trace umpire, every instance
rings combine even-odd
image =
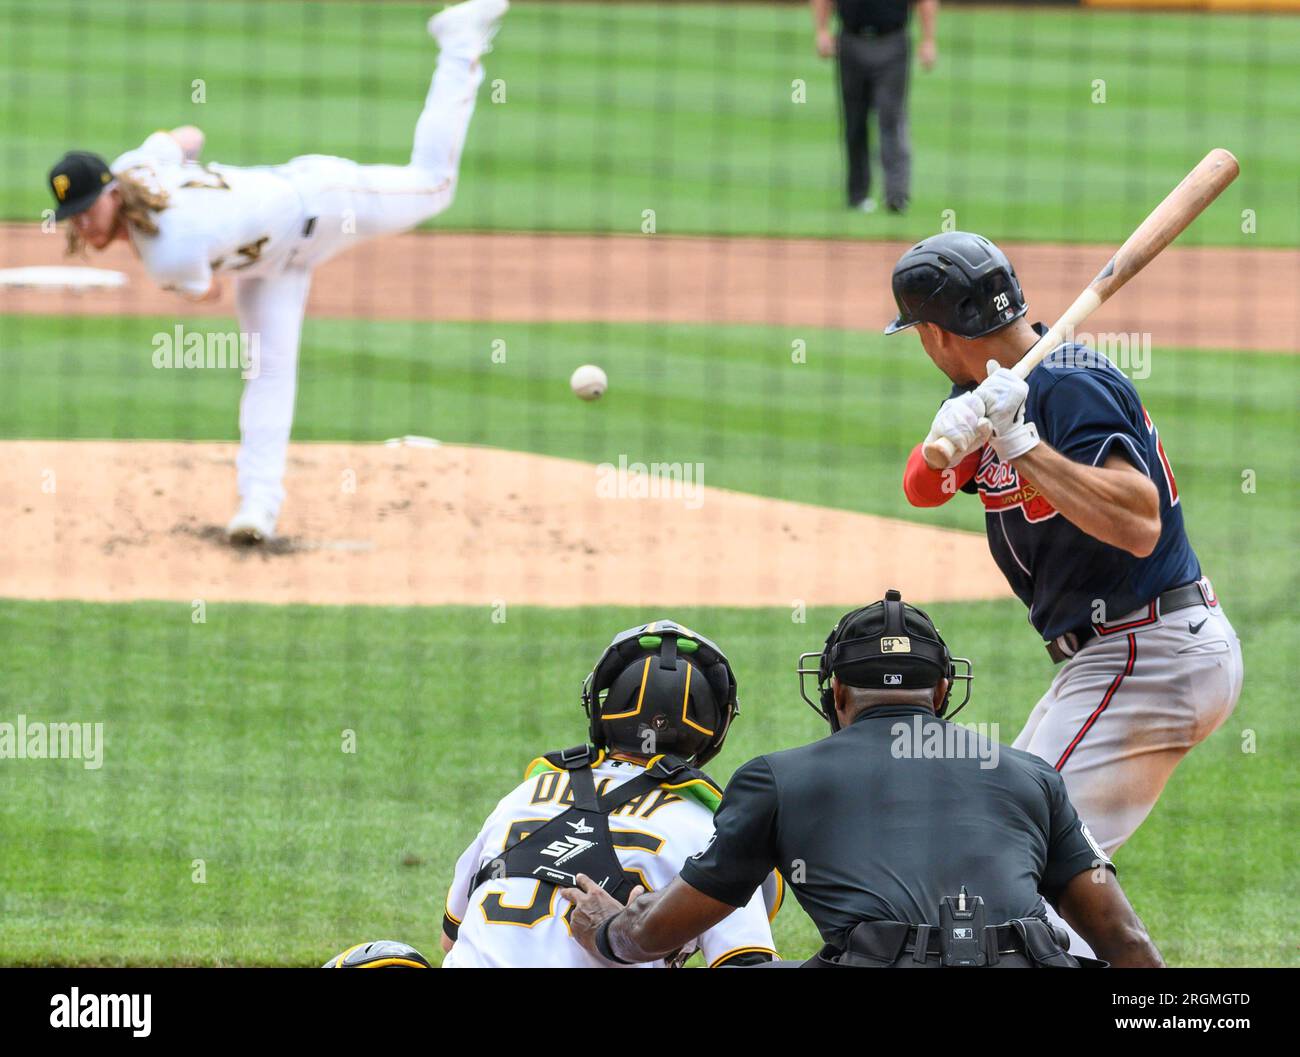
[[[891,212],[902,213],[908,205],[910,182],[910,147],[907,118],[907,97],[911,46],[907,29],[911,0],[833,0],[839,19],[839,39],[830,33],[831,0],[811,0],[818,54],[825,59],[837,55],[848,170],[847,188],[849,208],[872,213],[877,204],[870,194],[870,174],[868,121],[871,110],[877,113],[881,143],[881,160],[885,174],[885,205]],[[922,31],[918,56],[925,70],[933,67],[936,57],[935,32],[939,0],[916,0]]]
[[[1064,935],[1046,922],[1044,900],[1050,900],[1100,957],[1119,967],[1154,967],[1163,963],[1115,878],[1113,867],[1078,819],[1059,774],[1040,758],[994,743],[945,719],[953,680],[969,680],[970,663],[952,656],[928,616],[889,590],[884,600],[845,615],[831,632],[815,669],[800,667],[801,693],[830,724],[832,735],[812,744],[755,758],[734,773],[715,818],[715,836],[666,889],[630,900],[626,910],[584,876],[564,896],[575,904],[571,932],[585,947],[614,962],[645,962],[673,950],[745,904],[773,867],[779,870],[827,943],[809,967],[1073,967],[1081,964],[1063,949]],[[817,676],[818,702],[802,691],[806,675]]]

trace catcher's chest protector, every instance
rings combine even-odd
[[[524,877],[555,886],[574,887],[579,871],[590,878],[624,904],[640,879],[625,873],[615,851],[608,820],[610,813],[668,781],[694,772],[685,762],[665,756],[645,771],[603,795],[597,793],[592,767],[595,758],[589,747],[548,755],[547,760],[568,771],[573,805],[485,864],[473,879],[472,890],[487,881],[509,877]]]

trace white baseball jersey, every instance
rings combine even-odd
[[[313,269],[362,241],[402,232],[445,211],[454,199],[462,153],[484,72],[480,59],[482,38],[458,33],[441,42],[437,64],[414,133],[409,164],[366,165],[333,156],[304,155],[275,166],[233,167],[186,162],[179,144],[168,133],[157,133],[113,162],[109,169],[118,177],[129,171],[141,181],[169,194],[169,207],[152,214],[159,233],[151,237],[131,228],[130,239],[152,278],[161,286],[195,298],[209,292],[214,272],[227,272],[232,277],[241,332],[259,337],[259,370],[247,379],[240,407],[241,445],[237,462],[239,497],[276,517],[284,497],[283,482],[295,403],[299,345]]]
[[[608,963],[591,955],[572,939],[567,920],[571,907],[554,886],[519,877],[490,880],[470,890],[478,871],[511,845],[573,805],[568,773],[539,758],[528,768],[526,780],[498,803],[472,844],[458,860],[446,907],[445,930],[457,940],[443,962],[444,967],[609,967]],[[683,861],[706,846],[713,832],[712,808],[705,803],[713,788],[700,797],[703,782],[696,780],[675,787],[665,784],[609,813],[609,823],[620,863],[650,890],[661,890],[676,876]],[[756,891],[751,901],[698,938],[690,950],[701,950],[706,964],[713,967],[745,951],[775,952],[762,891]],[[605,792],[643,772],[643,764],[607,759],[602,752],[592,772],[598,792]],[[659,960],[639,967],[665,967],[665,961]]]
[[[131,241],[152,278],[162,287],[196,297],[208,292],[214,270],[250,276],[263,275],[280,269],[297,242],[302,238],[305,219],[304,204],[292,181],[274,167],[235,167],[186,161],[176,140],[166,132],[155,132],[141,146],[118,157],[109,167],[115,176],[126,174],[150,187],[167,193],[169,206],[153,215],[159,233],[151,236],[130,228]]]

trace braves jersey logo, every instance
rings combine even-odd
[[[1027,521],[1032,523],[1046,520],[1056,515],[1057,511],[1035,487],[1021,480],[1013,464],[1000,462],[990,446],[986,446],[982,455],[980,465],[974,477],[982,501],[987,511],[999,513],[1020,507]]]

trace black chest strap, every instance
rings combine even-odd
[[[609,826],[609,815],[631,801],[691,771],[689,765],[673,757],[661,757],[654,765],[603,795],[597,792],[592,766],[596,758],[592,752],[576,749],[548,755],[545,759],[568,772],[571,807],[517,841],[481,867],[471,884],[471,890],[486,882],[511,877],[525,877],[548,885],[574,886],[578,872],[586,874],[623,903],[641,879],[625,872],[618,858]]]

